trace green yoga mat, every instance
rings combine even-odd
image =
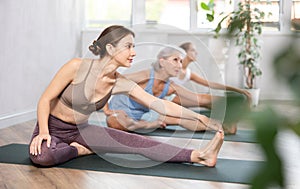
[[[165,129],[145,130],[136,131],[133,133],[150,136],[170,137],[183,138],[188,138],[199,139],[208,140],[212,139],[215,134],[215,133],[210,131],[202,132],[195,132],[187,130],[179,126],[175,125],[173,126],[169,126]],[[255,130],[240,130],[238,129],[236,134],[234,135],[225,135],[224,140],[227,141],[238,142],[255,143],[257,142],[255,132]],[[89,120],[89,123],[94,125],[103,126],[107,126],[105,121],[103,121]]]
[[[157,129],[151,132],[147,132],[143,131],[139,132],[140,131],[136,131],[136,133],[144,135],[153,136],[171,137],[184,138],[203,139],[208,140],[212,139],[215,134],[215,132],[208,131],[204,132],[193,132],[185,129],[179,126],[168,126],[167,129]],[[255,130],[238,130],[236,134],[234,135],[225,135],[224,138],[225,141],[242,142],[252,143],[256,143],[257,142],[255,132]]]
[[[63,164],[57,166],[55,167],[97,171],[117,173],[141,175],[157,176],[164,177],[184,179],[202,180],[222,182],[238,183],[245,184],[250,184],[252,176],[258,171],[260,167],[264,165],[264,162],[258,161],[249,161],[225,159],[218,159],[217,167],[211,168],[195,164],[173,163],[164,163],[146,168],[133,168],[123,167],[110,163],[96,155],[90,155],[77,158]],[[4,163],[28,165],[33,165],[29,159],[28,154],[28,145],[22,144],[12,144],[0,147],[0,163]]]

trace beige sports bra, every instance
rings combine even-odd
[[[110,97],[112,92],[112,90],[105,96],[103,98],[96,102],[92,103],[87,99],[84,93],[85,86],[86,82],[86,80],[93,64],[93,60],[86,75],[83,81],[75,84],[69,83],[61,93],[59,96],[59,99],[63,104],[72,109],[83,114],[88,115],[103,108],[106,103]]]

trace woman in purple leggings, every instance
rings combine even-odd
[[[130,67],[132,60],[135,55],[134,46],[134,33],[130,30],[122,26],[114,25],[105,29],[89,48],[96,55],[100,55],[100,59],[83,59],[75,58],[66,63],[57,73],[39,100],[37,111],[37,124],[33,134],[29,149],[30,157],[33,163],[43,166],[53,166],[62,163],[79,156],[95,153],[118,153],[139,154],[156,161],[183,162],[199,163],[211,167],[215,166],[218,153],[222,145],[224,136],[223,131],[220,126],[213,139],[202,149],[186,149],[159,142],[143,136],[109,128],[96,126],[88,124],[88,118],[92,112],[102,109],[112,94],[126,94],[139,103],[162,114],[183,119],[196,120],[201,121],[201,115],[168,101],[157,98],[149,94],[132,81],[127,79],[117,72],[118,67]]]

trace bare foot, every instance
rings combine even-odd
[[[73,146],[77,148],[78,152],[78,156],[88,155],[93,153],[92,151],[80,144],[76,142],[73,142],[69,145],[72,146]]]
[[[213,139],[208,143],[204,149],[198,150],[194,150],[191,155],[191,160],[192,162],[202,164],[209,167],[214,167],[216,164],[217,160],[217,156],[221,147],[223,143],[224,137],[224,132],[222,131],[217,131]]]
[[[144,121],[146,122],[146,126],[145,129],[152,129],[161,128],[163,128],[161,129],[166,128],[166,123],[163,121],[159,120],[156,120],[151,122]]]
[[[237,131],[237,125],[238,124],[234,123],[230,125],[223,125],[223,127],[225,135],[235,135]]]
[[[222,124],[219,122],[213,119],[210,119],[208,123],[208,130],[219,131],[223,131]]]
[[[217,131],[222,130],[222,126],[221,123],[220,123],[216,120],[209,118],[203,115],[202,114],[201,122],[204,124],[205,130],[212,131]],[[199,130],[202,128],[197,129]]]

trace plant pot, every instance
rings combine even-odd
[[[300,29],[300,18],[295,18],[291,20],[291,25],[293,29],[299,31]]]
[[[260,90],[261,89],[245,89],[251,94],[252,98],[252,106],[255,107],[257,106],[259,102]]]

